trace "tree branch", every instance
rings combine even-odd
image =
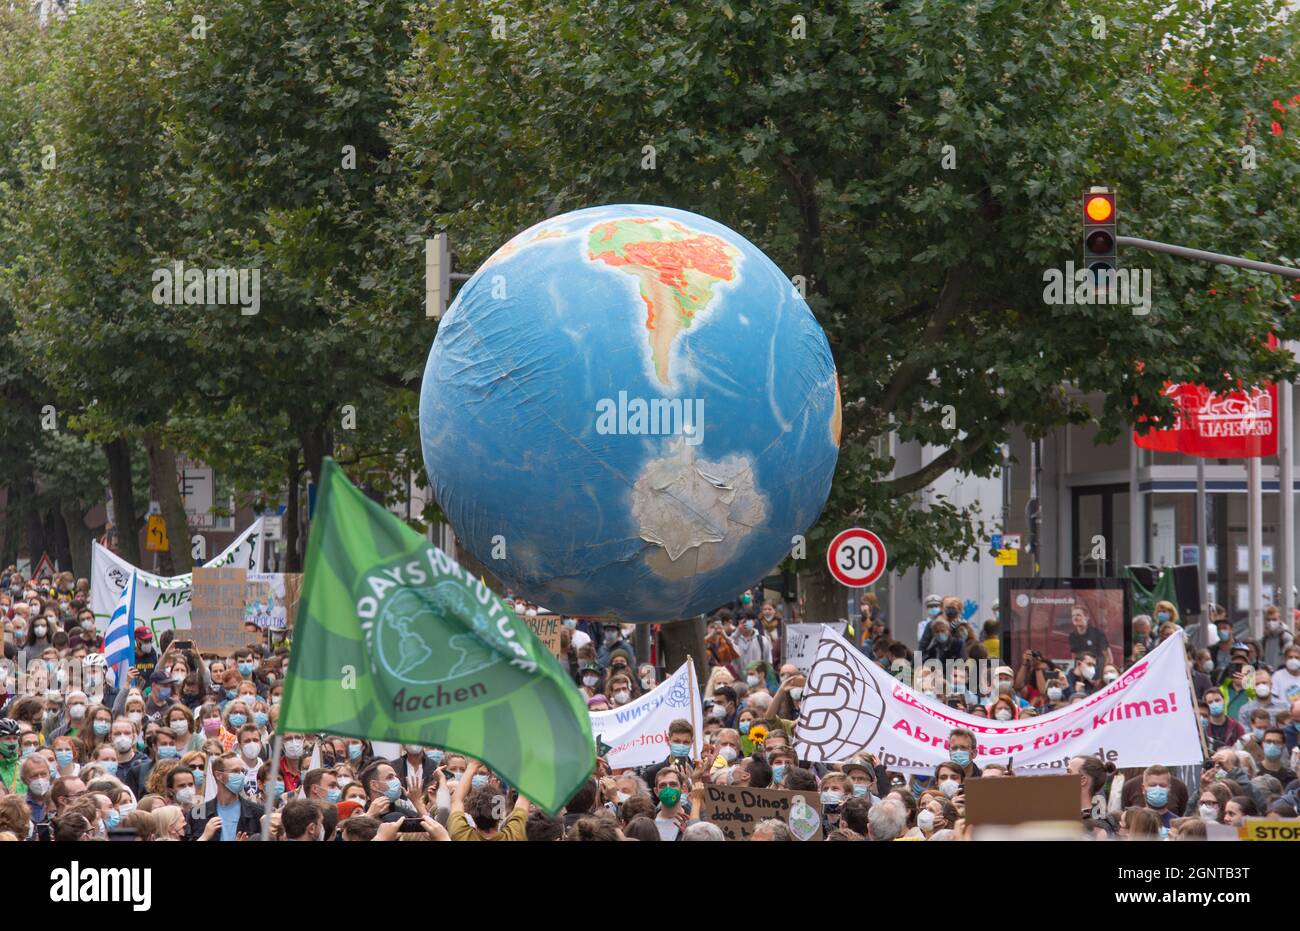
[[[940,341],[949,323],[962,305],[961,299],[974,273],[968,264],[962,263],[949,272],[940,293],[935,312],[928,323],[922,336],[915,345],[919,347],[929,347]],[[904,391],[919,378],[927,375],[930,365],[915,361],[904,361],[895,371],[884,391],[881,400],[876,406],[882,411],[893,411]]]

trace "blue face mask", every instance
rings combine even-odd
[[[426,748],[425,752],[427,757],[436,766],[441,764],[444,758],[444,752],[439,749]]]
[[[254,666],[252,662],[242,662],[238,664],[238,669],[241,675],[248,676],[252,674]]]
[[[157,755],[159,759],[173,759],[181,757],[180,749],[173,745],[159,747]]]
[[[284,794],[285,786],[283,781],[277,779],[273,785],[275,797],[278,797]]]
[[[348,755],[350,759],[355,760],[359,759],[361,757],[363,748],[361,744],[348,744]]]
[[[245,785],[245,774],[242,772],[236,772],[227,776],[226,787],[232,792],[237,794],[242,791]]]
[[[201,788],[204,784],[205,776],[205,771],[201,768],[196,768],[193,772],[196,786]]]
[[[488,784],[489,778],[486,774],[475,774],[472,778],[472,788],[480,788]]]
[[[691,744],[687,743],[685,744],[671,743],[670,748],[671,754],[676,757],[681,758],[688,757],[691,751]]]
[[[228,700],[232,700],[236,698],[238,693],[236,689],[225,689],[224,692],[225,696]]]
[[[1165,787],[1153,786],[1146,789],[1146,800],[1152,807],[1161,808],[1165,806],[1168,800],[1169,790]]]
[[[742,721],[739,725],[739,732],[742,734],[747,735],[750,729],[751,723],[750,721]]]
[[[862,783],[853,785],[853,795],[860,798],[868,796],[869,790],[869,785]]]
[[[70,750],[57,750],[55,753],[57,763],[61,767],[65,767],[69,765],[73,762],[73,752]]]
[[[247,721],[247,717],[245,715],[238,713],[234,713],[229,716],[229,723],[234,729],[244,725]]]
[[[931,606],[927,611],[929,617],[934,618],[939,616],[940,612],[940,608],[936,606]]]
[[[961,750],[955,750],[950,752],[950,760],[955,764],[963,768],[969,765],[971,757],[969,751]]]
[[[1170,620],[1171,616],[1169,612],[1165,611],[1159,611],[1156,616],[1158,621],[1162,623]]]
[[[1282,746],[1274,743],[1270,743],[1263,746],[1263,751],[1266,758],[1270,760],[1275,760],[1281,757],[1282,753]]]
[[[268,715],[263,712],[255,712],[253,715],[253,719],[255,724],[260,727],[265,727],[268,722]]]
[[[773,767],[773,779],[778,782],[782,781],[785,776],[787,768],[787,764],[778,764]]]
[[[99,720],[94,721],[92,726],[94,733],[98,736],[105,736],[110,732],[111,723],[107,721]]]
[[[172,689],[169,687],[165,687],[159,686],[158,693],[159,697],[164,700],[169,699],[172,693]]]
[[[1224,642],[1228,640],[1230,635],[1230,631],[1226,630],[1220,630],[1218,633],[1218,637],[1219,641]]]
[[[342,799],[342,790],[335,788],[331,789],[327,790],[326,796],[328,803],[336,804]]]
[[[111,808],[106,815],[106,825],[108,830],[112,830],[117,828],[121,821],[121,816],[119,811],[115,808]]]
[[[936,642],[943,644],[949,641],[949,634],[936,634],[935,637]]]
[[[116,776],[118,771],[118,763],[114,760],[110,760],[106,761],[100,761],[99,765],[103,768],[103,770],[107,775]]]
[[[401,796],[401,784],[398,779],[393,778],[387,781],[387,787],[385,793],[386,797],[391,801],[395,801]]]
[[[843,800],[842,794],[837,791],[832,790],[821,793],[821,799],[824,805],[831,806],[838,806]]]
[[[1219,716],[1223,713],[1224,707],[1223,703],[1219,702],[1208,704],[1208,709],[1210,713],[1211,717]]]

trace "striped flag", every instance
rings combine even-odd
[[[115,672],[115,687],[122,688],[126,683],[126,671],[134,662],[134,632],[136,620],[135,606],[137,587],[136,574],[133,572],[128,583],[124,588],[111,615],[105,635],[104,652],[106,665]]]

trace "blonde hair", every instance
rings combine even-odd
[[[147,813],[154,821],[154,835],[153,839],[158,840],[170,839],[170,828],[178,816],[183,816],[183,809],[176,805],[163,805]]]
[[[1153,610],[1153,617],[1162,609],[1168,610],[1170,616],[1169,622],[1180,625],[1180,617],[1177,607],[1171,602],[1162,600],[1157,602]]]

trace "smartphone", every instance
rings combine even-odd
[[[182,641],[174,641],[173,646],[178,650],[183,650],[187,651],[193,649],[193,641],[187,640]]]
[[[408,817],[402,819],[398,833],[417,833],[425,831],[420,818],[414,818]]]

